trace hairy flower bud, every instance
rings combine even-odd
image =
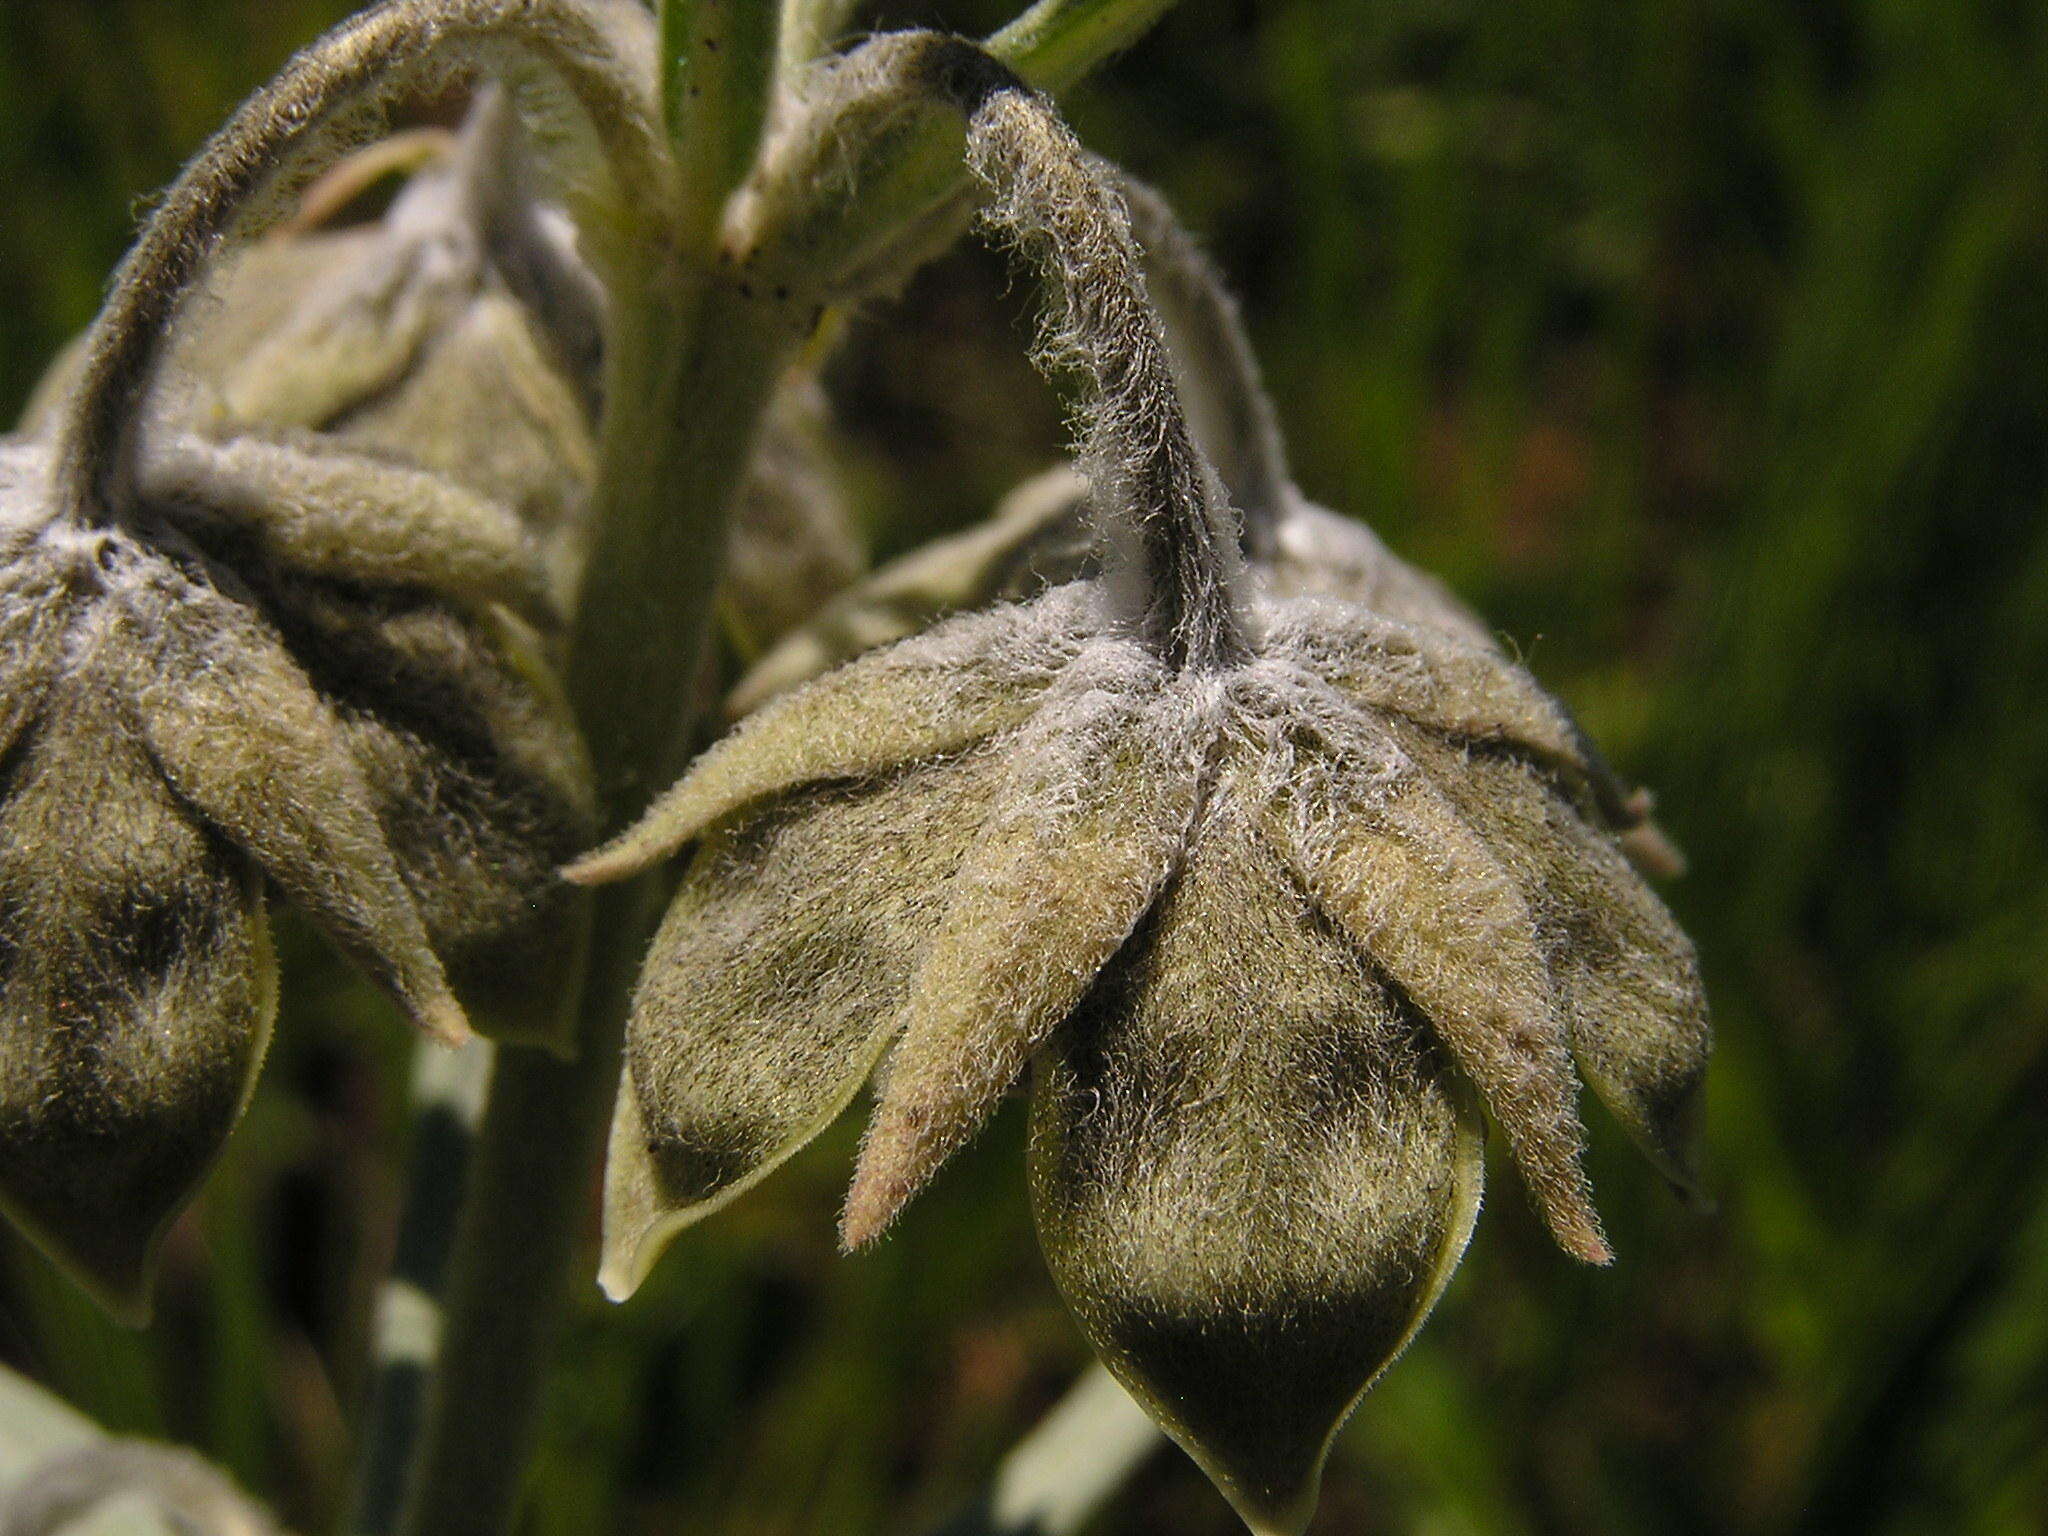
[[[309,188],[285,226],[208,264],[204,255],[304,147],[322,145],[321,104],[379,95],[468,30],[524,32],[615,146],[641,142],[631,61],[597,44],[647,30],[635,6],[473,7],[430,40],[405,41],[417,14],[387,7],[317,44],[229,126],[167,197],[93,331],[51,370],[16,439],[0,441],[0,1057],[0,1203],[117,1311],[142,1311],[157,1243],[238,1116],[273,1016],[263,891],[281,889],[432,1032],[566,1046],[589,904],[555,872],[593,833],[585,750],[555,675],[590,541],[605,302],[562,212],[539,199],[521,124],[498,89],[484,87],[459,134],[427,129],[346,158]],[[793,395],[765,440],[726,602],[733,629],[757,650],[853,572],[845,505],[824,473],[808,401]],[[413,172],[384,216],[362,225],[327,222],[372,175]],[[765,574],[793,550],[810,573],[801,593]]]
[[[265,884],[280,890],[435,1036],[464,1039],[469,1015],[497,1037],[562,1042],[585,905],[553,873],[593,825],[585,754],[552,672],[577,563],[592,460],[587,346],[597,321],[573,255],[526,186],[516,123],[488,97],[458,140],[375,225],[344,233],[285,236],[251,248],[175,326],[133,459],[130,501],[106,527],[82,527],[59,491],[63,444],[91,348],[56,369],[21,437],[0,453],[0,1009],[0,1203],[117,1312],[143,1312],[156,1245],[238,1116],[275,1011],[263,914]]]
[[[369,784],[343,743],[340,723],[275,634],[195,556],[174,557],[119,531],[82,531],[35,515],[47,490],[48,454],[9,449],[0,460],[0,525],[8,530],[0,570],[0,1050],[0,1202],[117,1312],[142,1313],[155,1244],[233,1123],[263,1049],[274,1005],[260,887],[266,876],[390,991],[425,1030],[459,1040],[468,1030],[385,836]]]
[[[587,541],[602,303],[559,215],[534,199],[520,127],[497,94],[487,91],[442,159],[414,178],[382,220],[366,232],[290,236],[255,247],[226,274],[218,302],[171,350],[168,396],[181,402],[144,451],[140,487],[204,552],[235,572],[334,711],[434,944],[480,1027],[499,1038],[561,1044],[582,936],[580,907],[552,870],[590,835],[593,811],[583,748],[553,672]],[[266,329],[251,322],[277,300],[257,294],[276,253],[302,244],[294,306]]]
[[[999,83],[972,101],[969,156],[995,195],[991,214],[1058,282],[1057,343],[1092,374],[1086,454],[1099,535],[1088,576],[875,650],[759,707],[623,836],[570,871],[577,880],[613,879],[695,847],[636,993],[607,1176],[605,1287],[623,1297],[677,1230],[738,1195],[812,1138],[874,1077],[878,1096],[841,1223],[849,1248],[871,1241],[1030,1067],[1032,1202],[1052,1273],[1103,1360],[1263,1534],[1303,1528],[1335,1427],[1427,1315],[1461,1254],[1478,1208],[1485,1115],[1559,1244],[1590,1263],[1610,1258],[1580,1165],[1582,1076],[1676,1177],[1684,1177],[1708,1031],[1690,947],[1598,822],[1596,770],[1563,710],[1481,635],[1279,587],[1275,555],[1241,567],[1232,514],[1190,439],[1115,196],[1041,100]]]

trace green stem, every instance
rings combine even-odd
[[[839,39],[861,0],[782,0],[781,32],[778,49],[781,69],[785,76],[825,55]]]
[[[589,563],[569,674],[571,696],[591,742],[606,808],[616,823],[632,819],[683,767],[710,630],[712,594],[723,563],[727,507],[740,482],[774,384],[802,341],[801,319],[738,276],[704,283],[690,299],[685,276],[669,261],[639,298],[614,291],[613,302],[624,312],[615,329],[621,360],[614,370],[603,477],[610,504],[602,516],[600,541]],[[638,380],[639,395],[625,398],[623,380]]]
[[[499,1055],[455,1243],[446,1299],[446,1330],[397,1530],[404,1536],[503,1536],[511,1529],[538,1426],[542,1388],[566,1301],[572,1262],[582,1236],[598,1142],[616,1075],[620,1006],[595,1010],[578,1059],[567,1063],[534,1049],[506,1048]],[[631,937],[659,904],[636,886],[600,897],[589,991],[614,990],[629,982],[639,955]]]
[[[571,657],[570,690],[590,742],[611,821],[626,823],[686,757],[708,658],[711,600],[724,549],[727,513],[773,384],[800,338],[769,309],[724,286],[711,285],[682,307],[651,295],[682,288],[673,278],[634,295],[616,291],[602,515]],[[546,1371],[586,1232],[588,1205],[616,1083],[625,1015],[644,949],[665,902],[659,876],[604,890],[596,896],[595,936],[584,982],[580,1055],[567,1063],[535,1049],[500,1050],[454,1243],[445,1304],[447,1329],[398,1530],[402,1536],[502,1536],[510,1527],[536,1430]],[[654,261],[647,270],[673,273],[673,261]]]
[[[663,112],[670,145],[678,166],[681,197],[679,243],[686,254],[707,259],[717,244],[719,218],[728,198],[753,165],[765,127],[777,61],[778,7],[769,0],[660,0],[659,9]]]
[[[453,1052],[423,1041],[417,1046],[410,1100],[412,1146],[407,1159],[406,1198],[391,1266],[381,1285],[375,1314],[373,1376],[348,1529],[351,1536],[389,1536],[401,1510],[408,1460],[417,1439],[425,1393],[438,1353],[449,1252],[494,1059],[494,1047],[481,1039]]]
[[[773,386],[809,326],[816,285],[780,284],[752,252],[729,262],[719,229],[727,199],[754,157],[773,81],[775,7],[761,0],[665,0],[661,11],[666,125],[681,163],[681,216],[657,239],[646,229],[607,251],[612,303],[598,533],[571,648],[569,683],[611,825],[626,825],[687,759],[707,674],[713,594],[725,549],[727,516]],[[428,1397],[398,1536],[505,1536],[538,1427],[542,1386],[585,1232],[588,1201],[615,1092],[625,1019],[644,950],[665,902],[659,873],[598,892],[594,941],[582,988],[580,1055],[568,1063],[527,1048],[499,1051],[450,1262],[440,1365]],[[1166,0],[1041,7],[1022,20],[1011,62],[1044,84],[1071,78],[1148,24]],[[955,120],[940,201],[966,188]],[[909,218],[926,206],[894,204],[893,217]]]
[[[1174,4],[1177,0],[1041,0],[987,40],[984,46],[1036,88],[1056,94],[1079,82],[1104,62],[1142,37]]]

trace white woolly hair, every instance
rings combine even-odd
[[[1097,160],[1098,169],[1119,189],[1142,249],[1146,283],[1170,343],[1174,375],[1198,442],[1210,457],[1243,518],[1243,543],[1250,560],[1271,560],[1276,546],[1278,524],[1301,500],[1292,483],[1284,438],[1238,305],[1221,273],[1160,192],[1108,162]]]
[[[1239,526],[1214,470],[1196,447],[1169,364],[1167,345],[1147,293],[1141,257],[1123,201],[1100,163],[1086,154],[1043,96],[1011,86],[988,93],[969,114],[968,165],[991,192],[983,219],[1015,244],[1053,288],[1037,358],[1043,368],[1075,367],[1089,382],[1078,412],[1079,459],[1093,486],[1107,584],[1137,629],[1175,666],[1211,668],[1244,659]]]

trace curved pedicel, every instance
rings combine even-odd
[[[663,182],[649,75],[642,78],[645,16],[626,0],[390,0],[345,22],[294,57],[277,77],[242,106],[175,181],[115,275],[107,302],[88,335],[83,375],[58,431],[57,495],[65,516],[86,527],[120,520],[133,502],[137,432],[166,331],[222,240],[273,214],[295,178],[309,177],[348,146],[347,119],[488,49],[507,48],[557,74],[612,158],[614,171],[637,196],[658,195]]]

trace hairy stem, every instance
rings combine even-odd
[[[650,107],[632,64],[630,10],[605,0],[387,0],[340,25],[294,57],[274,80],[245,103],[182,173],[115,274],[110,295],[87,337],[85,370],[59,430],[59,497],[71,518],[95,526],[121,518],[131,501],[143,404],[170,324],[224,239],[278,214],[293,185],[332,163],[348,146],[349,119],[435,71],[472,66],[493,46],[509,49],[555,74],[588,117],[623,178],[653,175]]]
[[[990,188],[987,221],[1015,240],[1055,291],[1042,350],[1045,360],[1083,369],[1093,386],[1084,410],[1083,466],[1091,481],[1104,543],[1106,574],[1113,583],[1129,583],[1142,630],[1174,668],[1212,668],[1240,658],[1246,649],[1232,590],[1241,562],[1236,522],[1193,438],[1172,374],[1161,326],[1150,304],[1128,215],[1100,162],[1085,154],[1045,98],[1020,87],[991,90],[972,108],[967,135],[969,165]]]
[[[1014,237],[1056,289],[1061,307],[1046,349],[1088,371],[1093,386],[1083,450],[1105,536],[1105,569],[1140,629],[1172,666],[1204,668],[1225,664],[1245,652],[1237,604],[1241,532],[1190,432],[1157,316],[1150,305],[1131,222],[1108,169],[1082,150],[1049,102],[990,54],[962,40],[931,33],[897,33],[878,39],[841,60],[823,81],[807,117],[783,135],[753,202],[754,260],[793,283],[823,275],[831,299],[847,296],[830,285],[874,282],[914,248],[861,220],[841,219],[843,203],[817,197],[816,188],[838,183],[853,197],[898,198],[891,176],[911,174],[944,143],[939,125],[964,114],[966,163],[990,194],[989,220]],[[914,221],[916,232],[948,226]]]
[[[1141,248],[1147,285],[1170,344],[1174,374],[1195,435],[1243,517],[1246,553],[1253,558],[1269,558],[1274,551],[1274,528],[1293,492],[1283,436],[1238,307],[1216,268],[1161,195],[1149,185],[1104,166],[1115,177]]]
[[[637,293],[615,291],[600,529],[572,647],[570,687],[594,755],[610,822],[624,825],[675,773],[688,751],[710,640],[711,597],[725,547],[726,517],[774,381],[801,338],[772,311],[719,284],[705,288],[682,314],[666,296],[672,285],[653,284]],[[456,1235],[445,1302],[446,1333],[399,1529],[403,1536],[501,1536],[509,1529],[538,1423],[540,1397],[572,1274],[581,1272],[589,1199],[615,1088],[625,1014],[644,948],[665,903],[665,890],[657,876],[599,892],[593,949],[583,988],[579,1056],[566,1063],[535,1050],[500,1050]]]

